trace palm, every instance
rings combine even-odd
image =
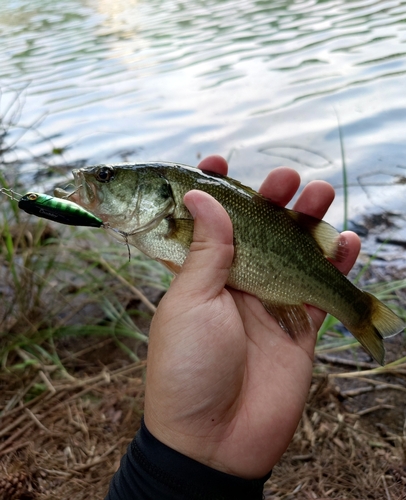
[[[311,378],[314,338],[304,337],[301,344],[295,343],[266,312],[256,298],[242,293],[233,293],[238,309],[241,313],[246,337],[245,379],[242,389],[241,405],[235,419],[235,434],[246,437],[239,443],[240,453],[234,465],[234,473],[255,477],[266,474],[280,458],[291,439],[299,421],[309,388]],[[226,441],[224,451],[228,452]],[[257,443],[254,449],[252,443]],[[261,470],[257,467],[261,463]]]
[[[262,477],[273,467],[287,447],[299,421],[310,384],[315,337],[324,315],[313,307],[309,309],[315,325],[314,333],[293,342],[253,296],[220,286],[217,292],[213,292],[208,281],[208,290],[194,292],[197,283],[204,283],[206,266],[198,260],[189,271],[186,263],[182,272],[160,304],[151,329],[151,341],[149,351],[145,417],[147,426],[158,439],[181,452],[212,467],[246,478]],[[286,204],[297,190],[298,178],[291,170],[281,170],[265,181],[261,191],[282,205]],[[296,209],[322,218],[332,199],[333,190],[324,184],[308,188],[297,203]],[[350,270],[358,250],[358,239],[350,233],[347,237],[348,253],[346,260],[337,266],[344,272]],[[205,249],[206,241],[192,243],[195,255]],[[225,174],[224,167],[213,161],[209,169]],[[278,175],[288,182],[273,183]],[[220,266],[212,281],[225,270]],[[227,253],[227,248],[220,246],[217,253]],[[188,283],[188,277],[193,269],[192,284]]]

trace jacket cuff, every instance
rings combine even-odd
[[[110,490],[106,500],[149,499],[174,500],[261,500],[263,496],[263,485],[270,477],[272,471],[260,479],[248,480],[213,469],[190,458],[176,451],[162,443],[150,433],[142,419],[141,426],[123,458],[119,469],[114,476],[110,486]]]

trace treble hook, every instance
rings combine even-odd
[[[24,196],[16,192],[9,188],[6,188],[2,187],[4,188],[0,188],[0,192],[4,194],[14,201],[18,201]]]

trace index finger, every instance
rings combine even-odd
[[[219,155],[211,155],[202,160],[198,165],[199,169],[215,173],[222,175],[227,175],[228,171],[228,166],[227,162],[224,158]]]
[[[260,187],[259,192],[274,203],[280,206],[285,206],[293,197],[297,191],[300,185],[300,176],[294,169],[287,167],[277,167],[270,172],[265,179]]]

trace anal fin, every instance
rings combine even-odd
[[[267,303],[263,302],[263,305],[268,312],[277,320],[280,325],[290,336],[294,340],[304,335],[309,334],[314,330],[313,322],[310,316],[306,310],[304,304],[283,304]]]

